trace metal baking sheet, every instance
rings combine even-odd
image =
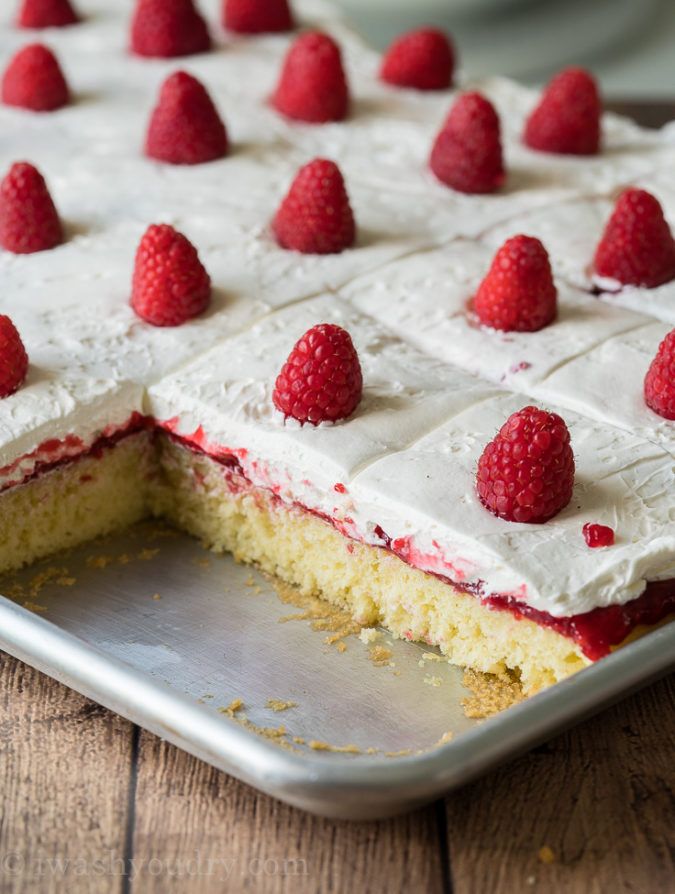
[[[354,819],[383,817],[412,809],[464,783],[675,667],[675,623],[665,626],[555,687],[482,721],[467,719],[461,703],[469,694],[462,685],[462,671],[429,657],[434,650],[381,635],[376,644],[363,643],[355,634],[329,644],[337,626],[315,606],[297,607],[281,600],[272,583],[256,571],[205,551],[195,540],[161,526],[140,525],[123,534],[60,555],[0,581],[0,648],[215,766],[291,804],[325,816]],[[269,699],[296,704],[279,713],[268,707]],[[236,699],[245,705],[231,717],[226,709]],[[447,744],[437,745],[449,733],[453,734]]]

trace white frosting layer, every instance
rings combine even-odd
[[[675,281],[656,288],[622,286],[617,282],[607,281],[594,276],[592,266],[594,254],[614,207],[614,201],[607,198],[591,198],[559,204],[552,213],[549,209],[537,209],[515,217],[493,228],[482,237],[485,244],[495,249],[514,233],[522,233],[538,237],[547,247],[554,270],[579,288],[588,292],[599,288],[603,290],[598,297],[609,306],[626,308],[642,314],[646,314],[671,324],[675,324]],[[670,169],[659,171],[635,183],[653,193],[663,205],[665,214],[675,232],[675,191],[668,181]]]
[[[49,457],[66,459],[127,422],[133,411],[153,412],[169,427],[211,449],[235,450],[250,480],[332,518],[345,533],[382,545],[378,524],[391,538],[403,538],[410,561],[465,583],[483,581],[484,591],[517,593],[534,607],[560,616],[634,598],[648,578],[675,575],[673,532],[673,426],[652,414],[641,401],[642,377],[666,327],[618,305],[673,323],[673,284],[654,290],[627,290],[599,301],[589,296],[589,264],[616,191],[637,178],[660,197],[673,221],[675,192],[668,184],[675,157],[675,142],[608,115],[605,124],[605,151],[595,159],[566,158],[535,153],[520,145],[520,133],[537,94],[501,78],[462,86],[485,91],[502,116],[508,181],[494,196],[464,196],[437,183],[427,168],[429,151],[456,92],[425,94],[383,86],[374,76],[380,61],[321,0],[297,1],[301,21],[331,30],[342,44],[355,102],[348,122],[317,127],[285,121],[267,103],[292,35],[241,39],[218,32],[220,0],[199,3],[214,25],[215,51],[181,60],[141,60],[125,52],[131,1],[81,0],[84,23],[39,34],[59,55],[76,97],[74,105],[42,116],[0,106],[0,173],[23,157],[42,169],[66,224],[68,241],[53,251],[21,257],[0,251],[1,311],[13,316],[33,361],[27,385],[0,405],[0,488],[24,478],[42,458],[35,450],[47,439],[63,442]],[[573,505],[545,527],[516,526],[494,518],[476,502],[472,476],[480,450],[512,410],[535,398],[561,407],[572,431],[579,472]],[[314,429],[283,422],[270,403],[274,378],[294,341],[311,325],[329,319],[348,327],[362,356],[365,398],[352,420]],[[560,290],[560,318],[540,334],[499,334],[474,326],[466,307],[499,244],[519,231],[541,236],[551,255]],[[177,329],[156,329],[137,319],[128,304],[134,252],[146,226],[170,222],[192,239],[213,279],[214,299],[207,314]],[[282,251],[269,235],[269,222],[299,166],[319,153],[335,159],[343,170],[359,227],[358,244],[339,256],[313,257]],[[174,167],[149,161],[141,152],[147,121],[163,79],[183,67],[207,85],[227,124],[233,152],[226,159],[195,167]],[[608,522],[618,531],[615,548],[590,552],[580,534],[585,521]],[[0,63],[37,36],[8,27],[13,9],[0,10]]]
[[[558,316],[555,324],[535,333],[501,332],[482,326],[471,309],[471,301],[491,265],[494,252],[482,244],[458,241],[443,248],[401,259],[351,283],[342,292],[362,311],[369,313],[423,351],[496,383],[525,393],[557,368],[616,334],[645,325],[649,318],[626,311],[609,308],[592,296],[573,287],[562,280],[558,281]]]
[[[656,321],[608,339],[595,347],[562,365],[532,389],[533,395],[543,401],[551,401],[581,413],[609,426],[616,426],[661,446],[675,458],[675,424],[663,418],[651,410],[644,401],[643,388],[644,378],[661,341],[670,330],[668,325]],[[675,506],[675,490],[670,495],[671,505]]]

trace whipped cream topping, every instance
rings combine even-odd
[[[354,281],[343,290],[343,294],[362,311],[369,313],[423,351],[491,381],[525,393],[556,369],[614,335],[643,326],[649,322],[649,318],[629,311],[612,309],[562,280],[558,280],[558,316],[555,323],[536,333],[500,332],[481,325],[471,308],[471,301],[491,265],[494,251],[481,243],[457,241],[443,248],[401,259]]]
[[[675,324],[675,280],[655,288],[628,286],[595,275],[592,268],[595,251],[614,208],[614,200],[607,198],[587,198],[582,200],[560,203],[552,213],[550,209],[536,209],[513,218],[492,228],[482,236],[482,242],[496,250],[513,233],[523,233],[538,237],[547,248],[553,268],[560,277],[587,292],[600,290],[599,299],[610,306],[624,308],[659,319],[667,323]],[[665,171],[659,171],[635,182],[636,186],[643,188],[654,194],[662,204],[666,218],[675,233],[675,192]]]
[[[214,453],[233,451],[252,482],[329,517],[344,534],[384,546],[383,534],[402,543],[409,562],[485,592],[511,593],[558,617],[628,600],[640,593],[647,578],[675,576],[673,533],[673,425],[654,415],[641,400],[642,378],[665,328],[649,317],[672,323],[672,286],[591,297],[589,263],[618,189],[638,179],[653,190],[673,218],[675,197],[669,182],[675,156],[673,133],[645,132],[627,120],[605,116],[603,154],[581,159],[534,153],[520,144],[521,130],[538,94],[504,79],[459,80],[462,89],[480,89],[494,102],[502,119],[508,181],[496,196],[465,196],[438,184],[426,167],[432,143],[458,91],[427,94],[393,88],[376,80],[379,59],[322,0],[296,0],[300,22],[332,32],[342,45],[354,101],[349,121],[317,127],[284,120],[267,103],[293,35],[241,38],[219,32],[219,0],[202,0],[200,6],[212,24],[214,51],[187,59],[146,60],[127,53],[127,26],[133,3],[82,0],[83,23],[38,35],[60,56],[76,102],[44,116],[0,105],[0,173],[20,158],[33,162],[43,171],[66,226],[67,241],[52,251],[21,257],[0,251],[3,312],[12,315],[27,346],[32,365],[25,387],[0,403],[0,488],[24,479],[43,461],[39,446],[50,440],[50,459],[74,457],[105,433],[122,429],[134,413],[154,414],[161,424]],[[514,525],[492,517],[476,500],[472,478],[481,449],[511,412],[536,399],[560,410],[570,426],[579,469],[574,501],[559,517],[541,527]],[[350,330],[364,365],[365,397],[353,418],[333,426],[303,427],[281,418],[270,403],[274,378],[297,337],[321,320],[338,322]],[[540,334],[495,333],[475,325],[468,304],[498,245],[519,231],[540,236],[551,254],[560,292],[560,319]],[[191,238],[213,280],[213,302],[206,315],[175,329],[157,329],[136,318],[128,303],[135,248],[147,225],[167,221]],[[272,240],[268,224],[299,166],[320,153],[339,162],[360,229],[357,246],[341,255],[318,257],[285,252]],[[194,167],[170,167],[144,158],[142,148],[147,122],[163,79],[182,68],[204,81],[226,122],[233,150],[226,159]],[[11,27],[12,9],[0,10],[0,65],[34,37]],[[618,534],[615,548],[590,552],[580,532],[585,521],[610,524]]]

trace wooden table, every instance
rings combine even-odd
[[[11,658],[0,655],[0,891],[4,894],[131,892],[295,892],[462,894],[520,894],[526,892],[597,894],[664,894],[675,889],[675,675],[662,681],[477,782],[416,813],[389,821],[356,824],[318,819],[284,805],[215,770]]]
[[[355,824],[317,819],[286,806],[222,774],[0,652],[0,893],[5,894],[128,892],[292,892],[468,894],[519,894],[530,891],[571,894],[664,894],[675,889],[675,676],[671,676],[479,781],[412,815],[384,822]],[[668,107],[624,105],[621,109],[653,125],[670,116]]]

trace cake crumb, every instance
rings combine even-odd
[[[41,605],[36,603],[29,600],[23,601],[23,607],[32,612],[37,613],[42,613],[47,611],[47,606]]]
[[[48,583],[57,583],[60,579],[64,579],[69,577],[67,568],[55,566],[51,566],[33,576],[28,586],[27,595],[30,599],[34,599]]]
[[[305,745],[306,741],[303,737],[297,736],[292,737],[292,741],[296,744],[301,745]]]
[[[244,703],[241,698],[236,698],[226,707],[219,707],[218,709],[219,713],[221,713],[231,717],[235,717],[236,713],[244,708]]]
[[[100,555],[98,556],[91,556],[87,558],[86,565],[91,568],[98,569],[103,569],[113,562],[113,556]]]
[[[319,740],[310,740],[308,744],[311,749],[318,751],[325,751],[335,753],[339,753],[360,754],[361,750],[357,746],[352,744],[343,746],[335,746]]]
[[[337,650],[338,652],[343,653],[347,650],[347,646],[345,642],[341,640],[336,645]]]
[[[241,698],[236,698],[226,707],[219,707],[218,712],[225,715],[234,720],[241,726],[248,731],[273,742],[283,748],[298,753],[298,750],[293,747],[289,741],[287,741],[288,732],[285,726],[281,725],[275,728],[271,727],[260,726],[247,718],[243,710],[245,706]]]
[[[540,848],[538,852],[538,858],[541,863],[548,865],[552,864],[556,861],[556,857],[554,852],[549,846],[545,845]]]
[[[72,587],[77,581],[76,577],[65,576],[61,576],[54,581],[58,586],[67,587]]]
[[[405,748],[406,749],[401,749],[397,751],[391,751],[385,752],[385,757],[392,758],[402,757],[411,755],[413,753],[411,749]]]
[[[287,699],[286,701],[274,698],[268,698],[265,706],[275,712],[282,712],[290,709],[294,707],[297,707],[298,703]]]
[[[482,673],[471,669],[466,669],[461,683],[474,694],[470,697],[464,698],[461,703],[466,717],[470,719],[483,719],[491,716],[523,700],[524,696],[520,682],[515,674],[508,672],[499,675]]]
[[[424,678],[423,682],[427,685],[434,687],[440,687],[443,681],[441,677],[431,675],[427,674]]]
[[[138,559],[144,561],[148,561],[156,557],[160,551],[159,548],[145,548],[140,550],[137,556]]]
[[[313,630],[329,634],[323,641],[328,645],[334,645],[338,647],[340,642],[349,636],[360,633],[361,625],[354,621],[349,613],[345,610],[332,605],[316,596],[303,594],[297,589],[273,577],[268,577],[282,603],[292,605],[303,610],[299,613],[280,617],[278,623],[287,623],[291,621],[308,621]]]
[[[158,601],[162,599],[161,594],[159,593],[155,593],[152,595],[152,599],[156,601]]]
[[[369,658],[374,665],[378,667],[385,666],[389,666],[392,655],[392,650],[384,646],[378,645],[370,647],[369,654]]]
[[[122,553],[117,559],[117,563],[124,566],[130,564],[131,560],[131,556],[127,553]]]
[[[250,587],[248,588],[253,588],[255,584],[255,582],[254,578],[252,574],[248,574],[250,575],[244,581],[245,586]]]
[[[422,656],[422,660],[424,661],[447,662],[447,659],[443,656],[437,653],[425,652]]]
[[[359,639],[366,645],[374,643],[382,637],[382,633],[377,628],[371,627],[363,627],[359,634]]]
[[[210,568],[211,563],[208,557],[197,557],[191,560],[191,564],[197,567],[201,568],[206,569]]]
[[[446,744],[453,740],[454,736],[453,731],[446,731],[439,739],[436,743],[434,747],[438,747]]]

